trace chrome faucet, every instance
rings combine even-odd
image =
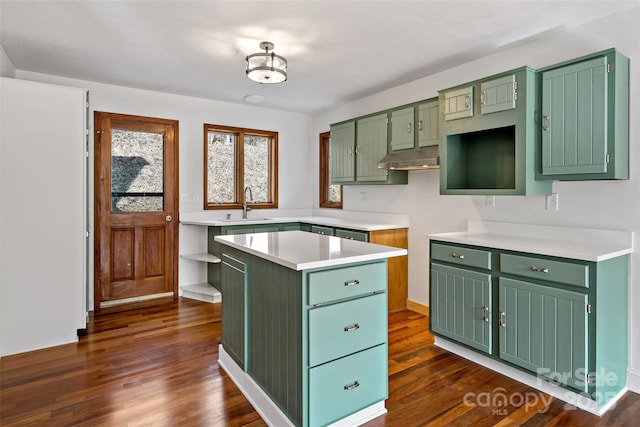
[[[247,186],[246,186],[244,190],[243,205],[242,203],[243,212],[242,216],[243,220],[248,218],[248,212],[252,209],[247,206],[247,190],[249,193],[250,200],[253,200],[253,197],[251,187]]]

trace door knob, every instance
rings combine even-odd
[[[173,218],[172,217],[171,215],[167,215],[165,219],[167,223],[168,222],[171,222]]]

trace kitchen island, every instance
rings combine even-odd
[[[219,363],[269,425],[284,426],[359,425],[386,412],[384,402],[387,397],[387,258],[407,255],[406,249],[386,246],[299,231],[275,232],[217,236],[215,240],[222,245],[221,279],[225,299],[222,308],[222,343],[219,350]]]

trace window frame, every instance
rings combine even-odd
[[[343,209],[343,186],[339,184],[340,190],[340,203],[332,203],[329,201],[330,187],[330,176],[329,172],[330,158],[330,131],[319,133],[319,207],[326,208]]]
[[[226,126],[204,123],[204,196],[203,198],[204,210],[238,209],[242,209],[242,200],[244,196],[244,166],[245,162],[244,151],[244,143],[245,135],[251,135],[269,138],[269,190],[270,200],[266,202],[254,203],[249,204],[252,209],[269,209],[278,207],[278,132],[272,131]],[[225,133],[231,133],[235,135],[234,147],[235,159],[235,167],[234,171],[235,183],[235,200],[231,203],[210,203],[208,199],[208,135],[210,131]]]

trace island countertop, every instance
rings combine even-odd
[[[215,240],[224,244],[295,270],[302,270],[327,267],[406,255],[406,249],[387,246],[300,231],[275,232],[216,236]]]

